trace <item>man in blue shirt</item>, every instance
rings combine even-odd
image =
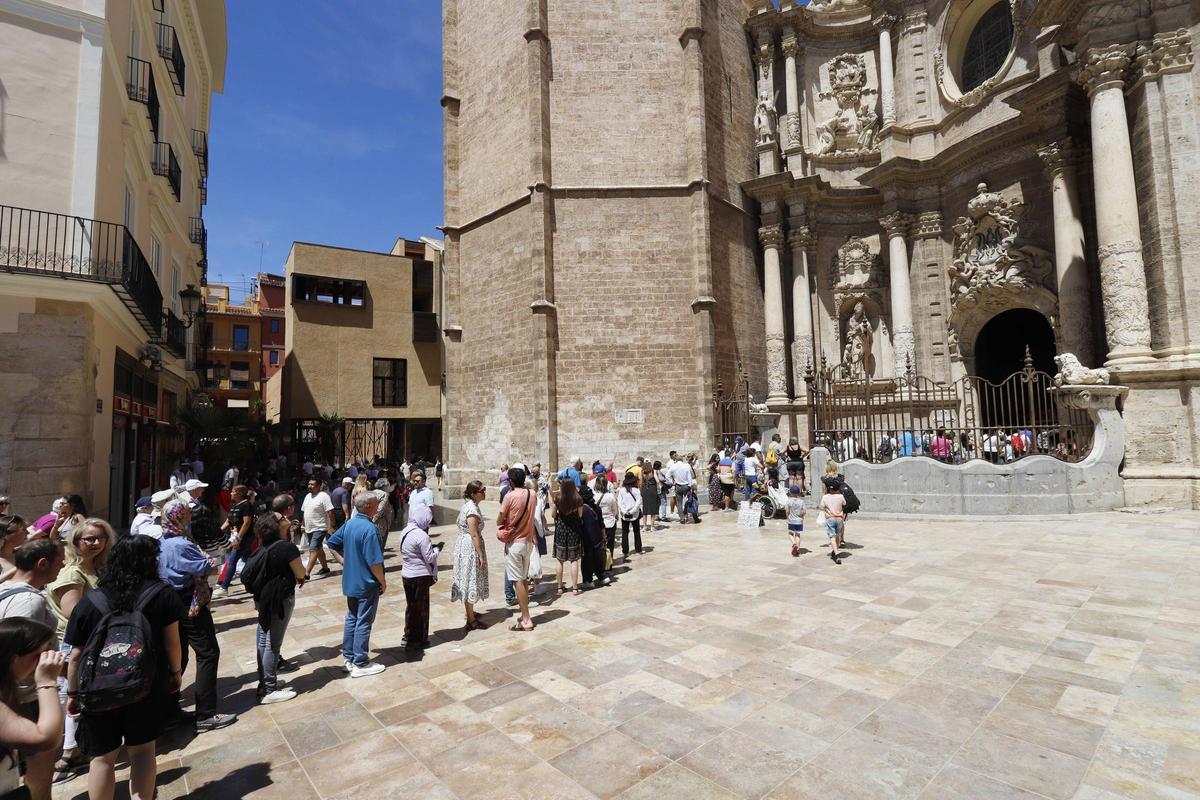
[[[572,465],[562,470],[557,477],[561,480],[570,478],[569,479],[573,480],[577,487],[581,487],[583,483],[581,471],[583,468],[583,460],[577,457],[572,464]]]
[[[377,613],[380,595],[386,591],[386,580],[383,567],[383,555],[379,533],[373,519],[378,510],[379,498],[375,492],[362,492],[354,499],[354,508],[359,512],[339,528],[327,542],[327,546],[341,557],[343,564],[342,586],[348,609],[344,625],[343,646],[344,668],[354,679],[384,672],[385,665],[368,661],[370,633]]]

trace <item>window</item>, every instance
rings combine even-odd
[[[153,233],[151,236],[151,264],[156,280],[161,284],[162,246],[160,241]]]
[[[272,366],[277,366],[279,362],[279,352],[276,350],[270,350],[269,353],[269,364]]]
[[[240,325],[233,325],[233,343],[232,350],[245,352],[250,350],[250,339],[248,326]]]
[[[269,322],[269,327],[270,333],[275,334],[279,334],[281,327],[281,321],[278,319],[271,319]]]
[[[375,358],[373,362],[373,406],[383,406],[402,407],[407,405],[407,360],[401,359]]]
[[[999,71],[1004,64],[1012,45],[1013,30],[1010,8],[1008,2],[998,2],[981,17],[967,40],[962,63],[960,87],[964,94],[980,86]]]
[[[180,288],[180,268],[177,262],[172,262],[172,288],[170,296],[170,307],[177,317],[180,315],[180,300],[179,296]]]
[[[299,274],[293,274],[293,304],[304,303],[357,307],[365,307],[366,285],[364,281],[323,277]]]
[[[235,362],[230,362],[230,368],[229,372],[230,380],[230,389],[235,390],[246,390],[250,388],[249,383],[249,362]]]
[[[204,349],[212,349],[213,345],[213,323],[205,323],[203,345]]]
[[[412,274],[413,278],[412,301],[412,312],[433,312],[433,262],[422,260],[415,260],[413,264]]]

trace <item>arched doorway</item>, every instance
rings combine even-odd
[[[998,387],[993,390],[980,383],[978,390],[980,421],[986,428],[1001,428],[1009,430],[1030,425],[1038,414],[1041,398],[1030,398],[1030,384],[1014,376],[1025,368],[1025,356],[1027,347],[1035,370],[1053,375],[1056,371],[1053,358],[1056,353],[1054,331],[1045,316],[1031,309],[1018,308],[1001,312],[984,325],[975,341],[975,374]]]
[[[1033,368],[1053,375],[1057,371],[1053,359],[1056,354],[1054,332],[1048,320],[1040,313],[1031,309],[1017,308],[1001,312],[986,323],[980,331],[975,341],[975,374],[997,384],[1024,368],[1025,350],[1027,346],[1033,359]]]

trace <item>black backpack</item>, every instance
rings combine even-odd
[[[274,542],[266,547],[260,547],[246,562],[240,574],[240,579],[244,588],[253,596],[257,596],[265,587],[269,577],[266,570],[267,562],[267,551],[279,542]]]
[[[79,669],[78,696],[82,711],[93,714],[106,712],[138,702],[149,695],[155,679],[156,661],[151,624],[143,610],[150,597],[159,590],[160,584],[154,584],[143,591],[131,611],[112,610],[104,591],[92,591],[88,596],[101,618],[84,647]]]
[[[845,500],[844,510],[847,515],[857,512],[861,507],[861,503],[854,491],[846,482],[841,483],[841,492]]]

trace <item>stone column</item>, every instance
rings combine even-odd
[[[1058,316],[1062,351],[1076,355],[1084,365],[1095,366],[1091,330],[1090,294],[1086,260],[1084,232],[1080,216],[1076,174],[1076,155],[1072,141],[1068,138],[1037,149],[1044,165],[1046,176],[1052,187],[1056,274],[1058,290]]]
[[[786,375],[786,351],[780,256],[780,248],[784,239],[783,228],[778,225],[768,225],[759,229],[759,236],[764,252],[764,320],[765,327],[768,392],[767,404],[788,403]]]
[[[1124,96],[1124,72],[1130,62],[1131,45],[1088,50],[1082,60],[1079,79],[1089,94],[1100,283],[1110,363],[1151,360],[1151,342],[1147,290],[1138,212],[1138,201]]]
[[[881,218],[880,223],[886,233],[888,240],[889,274],[892,335],[895,358],[895,373],[897,377],[905,375],[910,364],[915,366],[908,251],[906,236],[909,226],[908,215],[896,212]]]
[[[785,87],[786,113],[782,126],[786,131],[786,149],[795,149],[801,145],[800,126],[800,108],[797,67],[797,56],[800,51],[799,42],[794,32],[788,32],[782,40],[782,51],[785,57]]]
[[[894,67],[891,37],[891,31],[896,22],[896,17],[885,13],[875,18],[873,22],[879,33],[879,55],[880,89],[882,109],[882,123],[884,126],[896,122],[896,111],[894,81]]]
[[[816,241],[807,226],[793,226],[788,238],[792,253],[792,296],[793,312],[792,383],[794,395],[798,399],[806,395],[805,372],[811,363],[815,369],[818,365],[814,363],[814,344],[808,258],[808,251]]]

